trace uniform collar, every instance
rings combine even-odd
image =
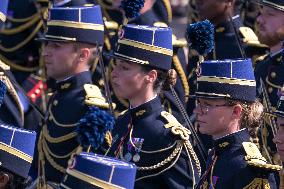
[[[133,120],[138,120],[143,118],[149,115],[158,110],[162,107],[159,97],[157,97],[139,106],[129,110],[130,112],[130,114]]]
[[[70,90],[74,88],[76,88],[88,83],[92,83],[91,74],[89,71],[85,71],[75,75],[62,81],[57,82],[56,85],[56,90],[59,91],[65,91]]]
[[[272,62],[274,62],[278,64],[283,63],[283,59],[284,49],[283,49],[279,50],[279,51],[275,53],[270,55],[270,57],[272,60]]]
[[[250,136],[249,138],[248,130],[247,129],[243,129],[239,131],[228,135],[221,138],[215,140],[214,143],[214,147],[216,155],[219,155],[230,148],[230,147],[235,146],[241,146],[243,141],[249,141]]]

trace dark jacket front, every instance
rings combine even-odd
[[[48,110],[46,116],[46,125],[44,125],[41,133],[42,137],[40,140],[42,147],[42,152],[44,155],[45,165],[44,169],[47,181],[52,181],[58,183],[61,181],[63,175],[69,159],[71,155],[75,151],[79,144],[76,138],[76,124],[80,119],[86,112],[88,107],[84,102],[86,94],[84,88],[84,84],[88,84],[92,83],[91,76],[90,72],[86,71],[78,74],[64,81],[58,82],[56,85],[56,90],[53,95],[50,99],[48,105]]]
[[[266,164],[266,169],[264,164],[250,163],[252,159],[262,161],[263,156],[259,156],[260,152],[259,152],[257,147],[253,148],[253,144],[249,142],[250,140],[248,132],[249,130],[245,129],[240,131],[226,136],[221,138],[214,141],[214,147],[209,156],[207,163],[207,168],[206,172],[202,176],[200,181],[196,187],[198,189],[206,189],[213,188],[212,185],[213,185],[215,189],[230,189],[253,188],[277,188],[273,174],[274,172],[271,165]]]
[[[173,131],[174,126],[179,126],[179,124],[173,116],[165,112],[160,101],[158,97],[137,107],[129,110],[123,115],[118,118],[117,123],[112,134],[114,141],[110,151],[109,155],[117,157],[121,159],[135,163],[138,167],[138,169],[136,177],[135,188],[159,189],[192,188],[193,182],[193,175],[192,168],[194,171],[194,176],[197,180],[198,176],[196,165],[196,161],[192,160],[193,166],[191,166],[183,146],[184,142],[181,138],[179,134],[174,134]],[[163,115],[167,114],[171,119],[173,121],[168,122]],[[185,132],[189,133],[180,125],[180,127],[175,127]],[[180,144],[183,148],[179,151]],[[133,140],[131,144],[130,138]]]

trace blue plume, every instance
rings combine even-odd
[[[112,130],[115,123],[114,117],[109,114],[109,113],[94,106],[91,106],[86,113],[83,118],[81,118],[77,125],[77,126],[76,132],[78,133],[77,138],[78,141],[83,148],[87,148],[91,145],[94,150],[98,149],[102,144],[104,140],[106,132]]]
[[[0,107],[3,103],[5,94],[6,94],[7,90],[7,86],[0,80]]]
[[[205,21],[199,22],[192,24],[188,25],[186,32],[186,36],[187,40],[191,47],[197,51],[200,55],[204,55],[207,54],[213,50],[214,46],[214,28],[213,24],[210,23],[210,21],[206,20]]]
[[[141,10],[144,5],[145,0],[122,0],[120,7],[125,11],[125,15],[128,19],[133,18],[134,18],[140,15],[139,11]]]

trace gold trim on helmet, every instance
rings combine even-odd
[[[45,35],[45,37],[57,39],[63,40],[76,41],[77,39],[76,38],[72,38],[60,36],[49,35]]]
[[[137,63],[144,64],[150,64],[149,61],[146,61],[135,58],[128,56],[115,52],[114,55],[116,55],[123,58],[130,60]]]
[[[100,31],[104,31],[104,25],[99,24],[87,23],[81,22],[69,21],[53,20],[52,20],[47,22],[47,26],[59,26],[75,28],[84,29]]]
[[[72,176],[90,184],[96,186],[106,189],[126,189],[123,187],[115,185],[110,182],[112,178],[109,178],[109,182],[99,179],[89,175],[83,173],[73,169],[69,169],[68,167],[67,172],[68,174]]]
[[[228,98],[232,96],[228,94],[224,94],[212,93],[200,92],[196,92],[196,95],[199,95],[197,94],[202,95],[211,95],[221,97],[228,97]]]
[[[118,39],[118,44],[122,44],[138,48],[162,54],[170,56],[173,56],[173,51],[168,49],[159,47],[157,46],[151,45],[144,43],[128,39],[120,39],[119,41]]]
[[[20,157],[19,158],[24,160],[30,163],[32,163],[33,158],[27,154],[26,154],[23,152],[15,148],[4,143],[0,142],[0,149],[14,156]]]
[[[202,76],[196,79],[198,80],[196,81],[201,82],[203,81],[208,82],[216,83],[233,84],[237,85],[252,86],[256,86],[256,84],[255,80],[246,80],[234,78],[219,77],[211,76]]]

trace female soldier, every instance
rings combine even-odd
[[[145,26],[126,25],[123,28],[116,48],[113,55],[116,59],[116,65],[111,75],[114,91],[118,97],[128,100],[130,105],[129,110],[117,119],[117,123],[113,131],[114,141],[109,154],[136,164],[138,168],[136,177],[135,188],[145,188],[149,189],[168,188],[192,188],[196,179],[200,173],[200,165],[195,153],[192,148],[189,138],[190,131],[185,128],[176,120],[174,116],[164,111],[158,95],[168,77],[168,72],[171,66],[172,52],[172,30],[169,28],[164,28]]]
[[[269,165],[261,155],[256,145],[250,142],[249,131],[248,129],[252,129],[258,126],[262,114],[263,108],[261,104],[256,99],[256,87],[251,60],[247,59],[238,59],[234,60],[214,61],[203,62],[200,67],[197,81],[198,87],[196,94],[197,100],[197,106],[194,111],[197,115],[197,121],[199,124],[199,132],[210,135],[214,138],[214,146],[207,161],[207,169],[201,178],[196,188],[216,188],[228,189],[255,188],[276,188],[274,177],[272,172],[279,169],[279,166]]]

